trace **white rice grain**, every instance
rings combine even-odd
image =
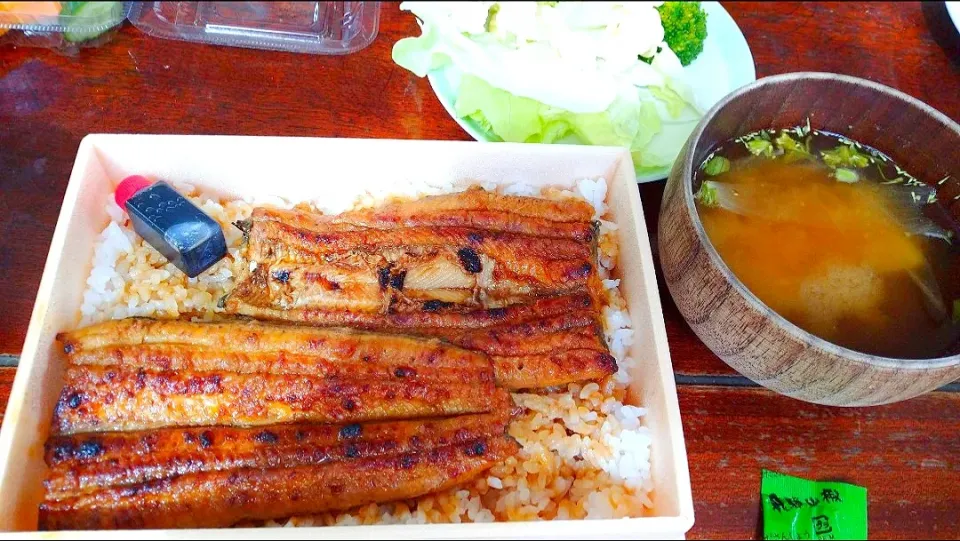
[[[579,195],[594,206],[595,212],[594,219],[599,219],[606,214],[607,207],[605,203],[606,198],[607,186],[606,182],[604,178],[596,179],[582,179],[577,181],[576,185]]]

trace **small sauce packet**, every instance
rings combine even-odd
[[[770,540],[803,540],[836,539],[867,540],[867,489],[847,483],[811,481],[770,471],[762,470],[761,494],[764,538]]]

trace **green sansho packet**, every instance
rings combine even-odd
[[[811,481],[770,471],[762,470],[761,494],[763,517],[764,538],[770,540],[803,540],[836,539],[867,540],[867,492],[865,488],[845,483]]]

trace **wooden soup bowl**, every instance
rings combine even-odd
[[[794,73],[763,78],[732,93],[710,110],[694,130],[673,167],[663,197],[659,225],[659,251],[665,280],[680,312],[700,339],[728,365],[752,380],[779,393],[809,402],[841,406],[858,406],[891,403],[923,394],[960,378],[960,347],[955,346],[946,357],[922,360],[907,360],[869,355],[832,344],[797,327],[767,307],[733,275],[710,242],[702,226],[694,202],[694,172],[717,143],[763,128],[780,128],[802,125],[808,117],[813,128],[842,134],[888,154],[907,171],[923,181],[934,184],[948,175],[953,177],[938,187],[938,198],[956,218],[960,218],[960,126],[940,112],[901,92],[863,79],[827,73]]]

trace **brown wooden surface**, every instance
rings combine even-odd
[[[960,463],[960,411],[960,394],[937,392],[902,403],[866,409],[834,408],[786,399],[764,389],[729,389],[699,386],[679,386],[679,395],[690,462],[696,521],[690,537],[739,538],[757,535],[760,509],[759,492],[761,469],[768,469],[807,478],[850,482],[868,488],[869,538],[957,539],[960,532]]]
[[[15,368],[4,367],[0,369],[0,404],[3,404],[2,409],[0,412],[0,422],[2,422],[3,417],[6,407],[15,373]]]
[[[390,48],[398,38],[417,33],[413,18],[387,3],[384,7],[379,38],[369,48],[348,57],[321,57],[205,46],[150,38],[128,25],[106,46],[70,58],[39,49],[0,49],[0,297],[5,303],[0,325],[0,353],[19,354],[76,148],[84,134],[98,132],[233,134],[443,139],[469,139],[446,113],[425,83],[390,62]],[[678,379],[698,518],[690,537],[752,537],[758,533],[760,468],[766,467],[813,478],[844,478],[869,488],[871,537],[960,537],[960,416],[960,394],[942,392],[883,408],[844,410],[808,405],[760,389],[736,387],[745,383],[700,343],[680,317],[661,280],[665,322]],[[960,118],[960,49],[941,4],[846,3],[724,3],[750,43],[759,76],[802,70],[832,71],[868,78],[900,89],[931,104],[955,120]],[[640,187],[654,248],[662,182]],[[0,403],[5,405],[13,370],[0,368]]]

